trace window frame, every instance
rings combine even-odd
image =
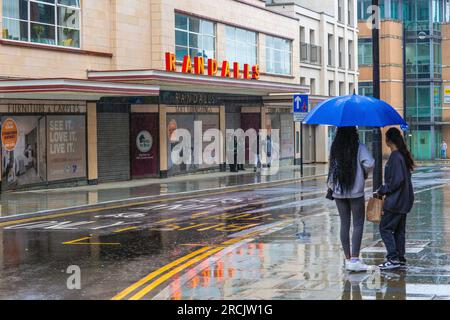
[[[200,18],[193,16],[176,12],[175,15],[175,49],[176,63],[181,63],[184,61],[178,59],[177,52],[178,48],[186,49],[188,55],[193,59],[195,57],[190,55],[190,50],[194,49],[198,51],[200,49],[204,49],[204,37],[209,37],[213,38],[213,42],[214,46],[213,51],[213,57],[205,57],[205,64],[207,64],[207,59],[216,59],[217,55],[217,23],[213,21],[205,19]],[[187,42],[186,46],[177,44],[177,32],[181,32],[187,34]],[[176,22],[177,16],[179,16],[187,18],[187,22],[186,29],[181,29],[177,27]],[[203,22],[207,22],[213,24],[213,35],[203,33],[202,26]],[[201,43],[198,47],[190,47],[190,35],[192,34],[196,35]],[[195,19],[199,21],[199,33],[190,30],[190,19]]]
[[[254,31],[229,25],[225,25],[225,51],[227,59],[234,62],[239,62],[241,70],[243,70],[243,65],[246,64],[252,65],[255,64],[259,64],[259,33]],[[238,44],[243,44],[242,42],[237,39],[237,30],[245,31],[246,36],[246,40],[248,40],[248,34],[254,34],[255,38],[255,43],[253,44],[247,41],[244,43],[245,45],[246,59],[250,58],[247,55],[248,51],[247,50],[250,46],[255,49],[255,57],[254,63],[248,61],[242,64],[237,58],[238,56],[237,54]],[[228,50],[230,49],[229,45],[229,41],[232,41],[234,46],[234,59],[228,56]],[[234,29],[234,38],[235,39],[231,40],[228,36],[228,29]],[[234,65],[230,67],[233,69]]]
[[[27,23],[27,41],[23,40],[18,40],[6,38],[3,37],[3,32],[1,39],[4,40],[19,43],[23,43],[52,48],[53,47],[77,50],[81,50],[82,46],[82,0],[78,0],[79,6],[72,6],[59,3],[59,0],[54,0],[54,4],[40,0],[25,0],[27,4],[27,20],[16,18],[6,17],[3,9],[2,12],[2,30],[5,30],[5,21],[14,21],[20,23]],[[54,24],[44,23],[46,22],[33,21],[31,18],[31,9],[32,3],[39,5],[40,4],[53,7],[54,13]],[[32,41],[32,24],[46,26],[54,29],[55,34],[54,39],[56,44],[50,44]],[[78,11],[79,18],[78,21],[79,27],[78,29],[60,25],[58,20],[60,8],[67,8]],[[79,35],[78,46],[72,46],[60,45],[59,29],[66,29],[78,31]],[[3,2],[1,6],[5,5]]]
[[[293,41],[289,39],[274,36],[265,34],[265,35],[266,65],[266,73],[274,75],[287,76],[292,76],[293,72]],[[276,72],[275,67],[269,71],[269,66],[273,65],[276,59],[268,60],[276,55],[274,54],[269,55],[267,52],[270,49],[272,53],[279,52],[282,57],[284,54],[288,53],[289,57],[289,69],[288,73],[280,73]],[[277,48],[275,45],[269,46],[267,39],[271,39],[272,43],[277,40],[285,41],[289,43],[289,51],[282,49]],[[280,64],[284,61],[280,60]]]

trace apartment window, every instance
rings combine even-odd
[[[312,78],[311,80],[310,78],[310,92],[312,95],[316,94],[316,80]]]
[[[338,18],[339,22],[344,22],[344,0],[338,0]]]
[[[338,41],[339,60],[339,66],[340,68],[344,68],[344,45],[343,38],[339,38]]]
[[[301,26],[300,29],[300,42],[306,42],[305,35],[305,28]]]
[[[348,0],[347,7],[348,11],[347,13],[348,21],[348,25],[350,26],[354,26],[353,17],[354,19],[353,12],[354,12],[353,5],[353,0]]]
[[[361,65],[372,65],[373,61],[372,43],[372,39],[359,39],[358,44],[358,64]]]
[[[357,14],[358,20],[364,20],[368,19],[371,14],[371,12],[367,13],[368,8],[372,5],[372,0],[358,0],[357,6],[358,10],[358,16]]]
[[[192,57],[201,56],[205,58],[205,61],[211,58],[215,58],[215,48],[216,32],[215,23],[208,21],[176,13],[175,19],[176,56],[177,61],[182,61],[184,56],[189,55]]]
[[[341,96],[345,95],[345,86],[344,82],[339,82],[339,96]]]
[[[328,95],[331,96],[329,97],[334,96],[334,81],[330,80],[328,82]]]
[[[353,60],[353,53],[354,49],[353,46],[353,42],[354,41],[350,40],[348,42],[348,68],[349,70],[353,70],[354,69]]]
[[[257,33],[243,29],[227,26],[226,27],[226,55],[228,60],[238,62],[242,66],[245,64],[253,65],[257,65]]]
[[[270,36],[266,36],[266,64],[267,72],[275,74],[290,75],[291,73],[292,49],[292,41],[284,39]]]
[[[43,0],[39,1],[33,0],[3,0],[2,10],[3,14],[2,33],[3,39],[18,41],[38,43],[46,45],[80,48],[80,0]]]
[[[373,97],[373,83],[371,82],[359,82],[358,87],[358,94],[364,96]]]
[[[313,45],[315,45],[316,41],[315,36],[315,30],[310,30],[310,39],[309,43]]]
[[[354,83],[349,83],[349,95],[351,95],[356,92],[354,92],[355,90]]]
[[[306,78],[304,77],[300,77],[300,84],[302,85],[306,85]]]
[[[333,58],[334,56],[334,40],[333,35],[329,34],[328,34],[328,66],[334,66]]]

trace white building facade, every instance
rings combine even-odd
[[[298,64],[300,71],[300,83],[311,87],[311,96],[338,96],[351,94],[358,91],[358,55],[357,0],[323,0],[319,1],[301,0],[267,0],[267,7],[282,13],[294,16],[299,20],[300,58]],[[333,129],[329,129],[325,127],[305,127],[305,161],[310,162],[327,162]]]

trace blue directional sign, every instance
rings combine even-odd
[[[293,103],[294,121],[297,122],[302,122],[306,117],[309,111],[309,96],[307,95],[294,95],[293,98]]]
[[[409,131],[409,125],[401,125],[401,130],[405,132]]]

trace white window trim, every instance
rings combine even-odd
[[[1,38],[4,40],[11,42],[29,44],[46,47],[53,48],[61,48],[75,50],[82,50],[82,0],[80,0],[80,7],[69,6],[67,5],[59,4],[57,0],[53,3],[49,3],[37,0],[29,0],[27,3],[28,16],[28,20],[7,17],[2,14],[2,30],[3,28],[3,24],[5,20],[17,21],[20,22],[27,23],[28,29],[28,41],[9,39]],[[55,14],[55,24],[51,24],[39,22],[32,21],[30,17],[31,15],[31,2],[45,5],[54,6]],[[31,23],[35,24],[49,26],[54,26],[55,30],[55,44],[48,44],[36,42],[31,41]],[[61,7],[72,9],[75,9],[79,11],[79,29],[68,27],[58,25],[58,8]],[[59,45],[58,28],[61,28],[79,31],[79,47],[67,46]]]

